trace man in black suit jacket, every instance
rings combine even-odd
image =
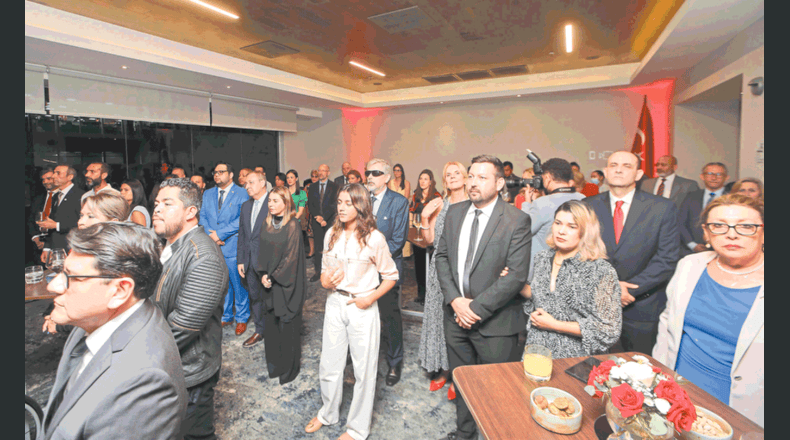
[[[592,206],[598,218],[609,261],[616,269],[621,287],[621,303],[623,307],[623,327],[620,341],[625,350],[650,353],[656,340],[658,319],[666,303],[665,289],[678,261],[679,243],[676,206],[671,200],[636,190],[636,179],[643,175],[639,157],[627,151],[618,151],[610,156],[604,173],[611,190],[584,200]]]
[[[399,303],[400,299],[399,291],[404,278],[402,268],[402,252],[408,233],[409,202],[403,195],[387,189],[387,184],[392,177],[392,167],[388,162],[382,159],[373,159],[367,163],[367,187],[373,197],[372,206],[378,229],[386,238],[389,250],[400,275],[395,287],[382,296],[377,301],[383,326],[382,339],[387,347],[386,358],[389,370],[384,380],[387,386],[394,386],[400,379],[403,361],[402,324],[402,317]]]
[[[40,173],[42,184],[46,192],[36,197],[31,204],[31,218],[29,222],[28,231],[37,250],[42,250],[46,240],[45,236],[38,237],[41,233],[37,224],[39,213],[45,213],[45,218],[51,215],[52,202],[54,201],[54,193],[56,189],[53,177],[54,175],[54,169],[51,167],[45,167]]]
[[[49,229],[49,233],[42,255],[42,262],[46,262],[49,250],[61,248],[68,250],[66,236],[71,229],[76,227],[78,222],[81,208],[81,196],[85,192],[74,184],[74,179],[76,175],[76,170],[68,165],[59,165],[54,169],[53,179],[58,191],[54,198],[50,217],[41,222],[36,222],[39,226]]]
[[[709,163],[704,166],[700,177],[705,184],[703,189],[689,193],[681,205],[679,212],[679,229],[681,242],[680,253],[681,258],[690,254],[707,250],[700,221],[700,216],[704,206],[713,199],[727,193],[724,184],[728,178],[726,165],[719,163]]]
[[[337,188],[341,188],[348,183],[348,174],[352,168],[351,164],[348,162],[344,162],[342,165],[342,175],[334,179],[334,183],[339,187]]]
[[[526,321],[519,292],[527,280],[531,245],[531,224],[529,216],[500,199],[497,195],[505,185],[503,165],[497,157],[484,155],[473,158],[466,185],[470,200],[452,205],[447,213],[444,230],[434,255],[439,282],[444,295],[445,320],[444,324],[448,355],[451,370],[463,365],[519,361],[518,333],[526,327]],[[476,439],[476,425],[463,397],[457,398],[457,431],[448,434],[447,439]],[[507,266],[511,272],[505,277],[500,277],[500,273]]]
[[[239,232],[237,246],[237,263],[239,273],[249,293],[251,311],[255,325],[255,333],[243,343],[244,347],[250,348],[263,340],[264,322],[263,296],[264,292],[261,282],[262,274],[258,274],[254,269],[258,259],[261,226],[268,214],[268,193],[266,189],[266,181],[262,173],[253,170],[246,177],[245,188],[250,198],[242,204],[239,222]],[[255,208],[258,214],[252,214]]]
[[[308,209],[312,217],[310,220],[314,236],[315,249],[313,259],[314,259],[315,275],[309,279],[312,282],[319,281],[322,267],[322,253],[324,245],[324,238],[327,230],[333,223],[336,213],[338,188],[336,184],[328,179],[330,170],[328,165],[323,164],[318,167],[319,181],[312,184],[308,193]]]

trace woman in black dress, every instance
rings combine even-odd
[[[287,383],[296,378],[300,370],[301,349],[300,344],[300,331],[302,320],[302,310],[305,299],[306,274],[305,269],[305,257],[300,225],[297,219],[293,200],[286,187],[274,187],[268,197],[269,214],[261,230],[259,253],[256,271],[263,274],[261,279],[264,289],[264,315],[265,329],[263,334],[268,372],[270,378],[278,377],[281,385]]]

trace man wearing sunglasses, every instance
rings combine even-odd
[[[365,174],[366,186],[370,193],[373,213],[376,219],[377,228],[385,237],[392,257],[396,264],[399,273],[402,274],[402,252],[408,233],[408,224],[409,204],[408,199],[396,192],[387,189],[387,184],[392,177],[392,166],[384,159],[373,159],[367,163]],[[381,320],[383,324],[382,339],[387,348],[386,355],[386,360],[389,367],[385,380],[387,386],[394,386],[400,379],[403,361],[402,318],[399,303],[400,297],[399,293],[404,277],[401,275],[396,284],[391,290],[378,299],[378,303]]]
[[[150,229],[130,223],[106,222],[83,229],[73,229],[67,237],[71,252],[65,261],[64,268],[47,286],[48,291],[57,295],[51,317],[56,323],[76,325],[66,341],[44,417],[41,438],[99,438],[103,439],[140,438],[177,438],[186,409],[187,395],[180,355],[169,326],[160,310],[149,299],[153,294],[163,267],[159,260],[161,249],[158,239]]]
[[[704,184],[704,189],[691,192],[686,196],[679,210],[679,231],[681,239],[680,256],[681,258],[693,253],[701,252],[706,250],[702,227],[699,223],[700,214],[710,201],[726,193],[724,185],[728,178],[727,166],[718,162],[712,162],[704,165],[700,177]]]
[[[310,278],[309,282],[315,282],[319,280],[322,268],[322,263],[324,240],[326,232],[333,224],[336,213],[338,187],[335,183],[328,179],[330,170],[328,164],[321,164],[318,169],[318,181],[310,185],[308,192],[308,207],[311,217],[310,221],[314,236],[315,249],[313,257],[315,270],[314,276]]]

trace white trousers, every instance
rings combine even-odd
[[[339,410],[342,398],[343,375],[346,364],[347,354],[350,350],[355,380],[352,400],[347,420],[347,433],[356,440],[364,440],[369,436],[375,394],[380,337],[380,320],[378,306],[375,301],[367,310],[360,310],[355,304],[347,305],[351,298],[334,292],[327,297],[323,328],[322,349],[319,370],[320,385],[323,404],[316,417],[323,425],[332,425],[339,421]]]

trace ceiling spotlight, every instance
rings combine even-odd
[[[349,64],[362,69],[383,77],[387,76],[383,73],[361,64],[355,61],[349,61]]]
[[[523,95],[518,94],[520,95],[517,95],[517,97],[521,97]]]
[[[549,55],[553,55],[556,53],[554,51],[550,51],[549,54]]]
[[[228,86],[225,87],[228,89],[230,89],[232,87],[228,85]]]
[[[122,69],[128,69],[128,67],[124,65],[123,64]]]
[[[572,26],[573,25],[569,24],[565,26],[565,37],[566,53],[571,53],[573,48],[572,42],[573,40],[573,33]]]
[[[223,10],[199,0],[189,0],[192,2],[199,5],[232,18],[234,19],[238,19],[239,17],[238,16],[231,13]]]

